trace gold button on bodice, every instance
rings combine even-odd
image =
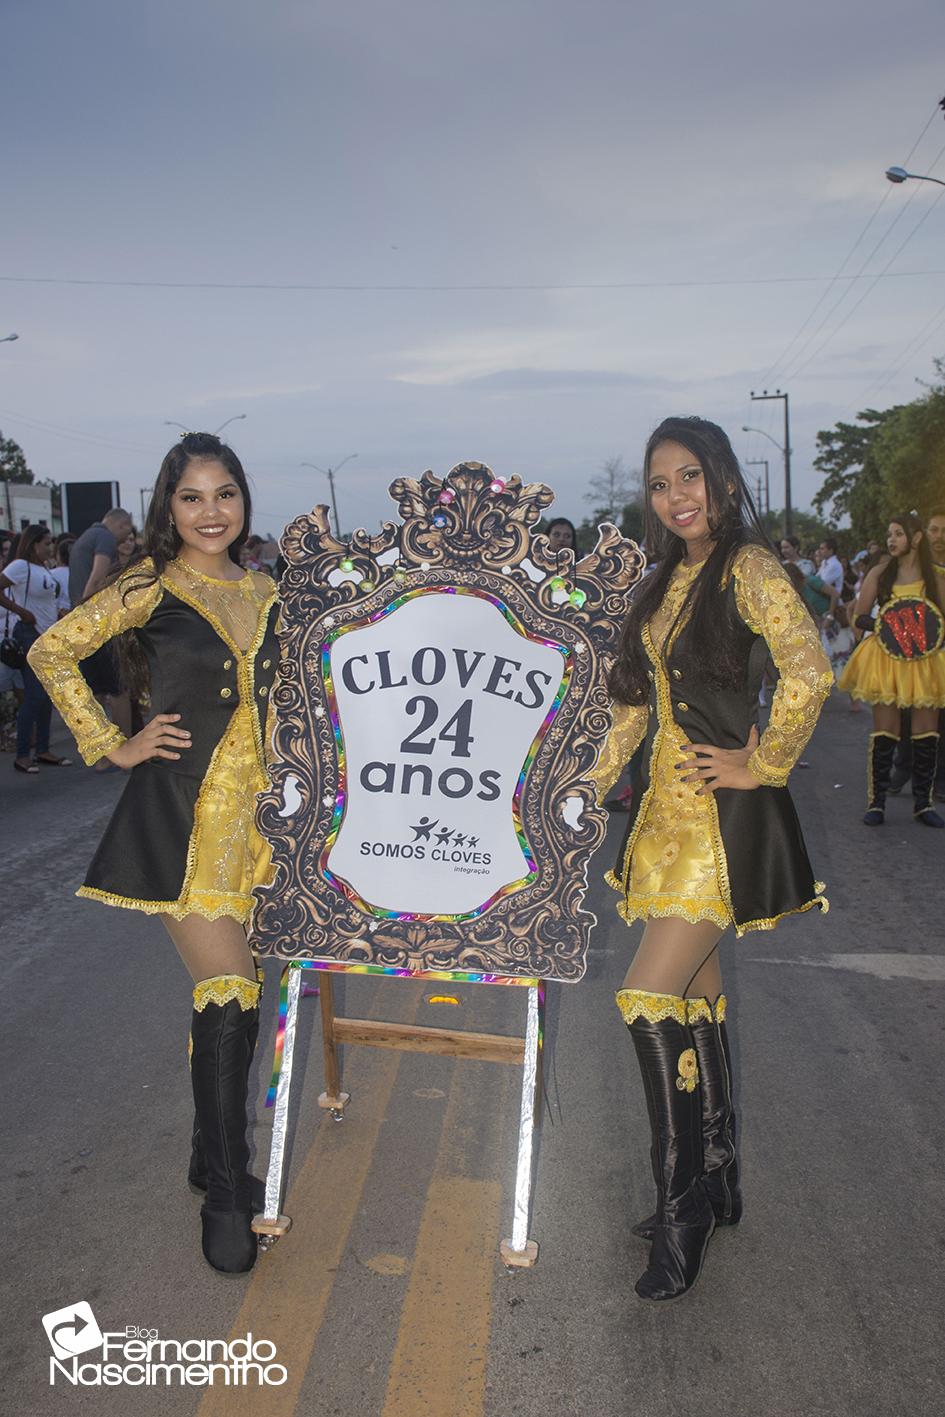
[[[232,668],[233,664],[233,660],[229,658],[224,661],[223,666],[224,670],[228,670]]]
[[[672,675],[674,679],[679,680],[682,678],[682,674],[680,670],[674,667],[671,671]]]
[[[262,668],[267,669],[271,667],[271,659],[265,659],[262,663]]]
[[[258,692],[260,697],[265,697],[268,693],[268,687],[264,685],[260,687]]]
[[[230,688],[225,686],[220,691],[220,697],[224,699],[231,697],[232,691]]]
[[[689,712],[689,705],[681,701],[677,703],[678,710],[684,713]]]

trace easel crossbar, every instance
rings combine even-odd
[[[334,1042],[356,1044],[522,1065],[525,1057],[525,1039],[501,1035],[456,1031],[419,1025],[410,1025],[335,1016],[330,1024]]]

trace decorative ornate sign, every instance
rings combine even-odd
[[[922,658],[941,649],[945,633],[941,612],[933,602],[923,598],[893,598],[880,610],[875,629],[882,647],[892,658],[912,660]]]
[[[347,545],[332,537],[324,507],[290,524],[282,543],[289,566],[283,578],[282,661],[275,703],[273,788],[260,798],[259,824],[274,849],[275,882],[257,891],[252,944],[259,952],[402,969],[574,980],[582,976],[592,914],[582,909],[588,858],[602,838],[606,819],[586,778],[610,721],[604,669],[625,615],[628,590],[642,572],[643,555],[606,524],[593,552],[574,567],[571,551],[555,553],[531,529],[554,497],[547,486],[497,478],[482,464],[466,462],[445,478],[397,479],[390,488],[402,518],[375,537],[360,529]],[[561,815],[565,797],[577,795],[586,808],[572,824]]]

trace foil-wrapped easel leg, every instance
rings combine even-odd
[[[537,1263],[538,1243],[528,1238],[532,1193],[534,1138],[535,1130],[540,1121],[542,1088],[542,1055],[545,1003],[545,985],[540,982],[528,990],[527,1017],[520,1116],[518,1155],[513,1216],[512,1237],[501,1242],[500,1253],[504,1263],[511,1266],[529,1267]]]
[[[281,1048],[281,1067],[279,1071],[274,1110],[271,1149],[266,1181],[264,1213],[253,1218],[253,1230],[263,1238],[262,1243],[271,1243],[291,1227],[291,1218],[279,1212],[283,1186],[288,1114],[299,1001],[303,975],[302,970],[289,964],[284,969],[281,982],[280,1001],[285,1000],[284,1018],[280,1018],[279,1032],[282,1038],[277,1038],[277,1052]]]

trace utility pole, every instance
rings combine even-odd
[[[784,534],[787,538],[793,534],[793,514],[791,488],[791,460],[789,409],[789,393],[778,390],[770,394],[765,390],[758,396],[752,391],[750,396],[752,401],[783,400],[784,406],[784,445],[782,450],[784,459],[784,493],[785,497],[784,514]]]
[[[766,514],[770,513],[770,496],[769,463],[769,459],[749,459],[746,465],[756,465],[764,467],[764,500],[762,504],[761,495],[761,484],[760,477],[758,480],[759,492],[758,496],[759,506],[759,510],[763,509]]]
[[[357,453],[351,453],[333,467],[324,468],[309,462],[302,462],[300,466],[312,468],[326,475],[328,479],[334,517],[336,538],[341,539],[341,530],[335,491],[335,476],[344,464],[357,457]]]

